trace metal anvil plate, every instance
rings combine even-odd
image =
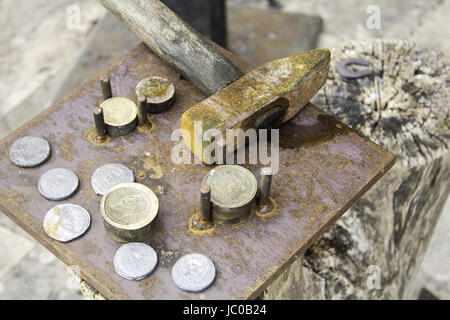
[[[167,113],[150,116],[154,127],[148,132],[139,130],[127,136],[113,139],[103,146],[95,146],[86,138],[93,129],[92,111],[102,96],[97,78],[89,81],[62,101],[51,107],[1,142],[0,177],[0,209],[69,266],[80,266],[82,277],[109,299],[199,299],[201,295],[182,292],[173,284],[170,271],[178,258],[187,253],[205,254],[213,260],[217,269],[217,280],[200,298],[213,299],[250,299],[258,297],[266,287],[334,221],[339,217],[393,165],[395,157],[379,146],[369,141],[310,104],[293,120],[280,129],[281,144],[289,147],[280,149],[280,172],[274,177],[272,195],[277,205],[276,213],[267,219],[254,215],[245,225],[233,228],[217,226],[213,234],[193,235],[189,230],[189,217],[199,210],[200,187],[204,176],[212,168],[197,164],[175,166],[170,160],[171,149],[176,143],[171,141],[172,131],[180,126],[181,116],[185,110],[204,99],[203,95],[191,84],[166,65],[142,43],[108,68],[100,75],[110,74],[114,95],[135,99],[135,85],[144,77],[159,75],[173,81],[177,89],[177,102]],[[134,170],[137,182],[150,186],[158,196],[160,204],[160,222],[155,236],[147,243],[157,250],[160,264],[149,278],[138,282],[128,281],[115,274],[113,264],[114,252],[121,246],[106,236],[102,224],[100,210],[101,198],[94,193],[90,181],[92,173],[100,166],[112,162],[121,163]],[[87,209],[92,215],[92,226],[84,236],[68,244],[60,243],[49,238],[43,230],[42,222],[45,214],[55,204],[41,197],[36,186],[40,175],[51,168],[68,168],[77,173],[80,179],[80,189],[70,201]],[[21,170],[10,162],[7,155],[9,147],[16,138],[25,135],[40,136],[49,140],[52,147],[52,158],[39,168]],[[245,72],[250,67],[232,57]],[[249,170],[258,175],[258,167],[246,166]]]

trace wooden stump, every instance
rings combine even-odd
[[[410,287],[418,271],[434,229],[450,190],[450,128],[449,89],[445,83],[449,80],[449,63],[442,54],[419,48],[410,42],[377,40],[377,41],[352,42],[332,51],[332,65],[327,84],[315,98],[315,102],[326,111],[398,156],[396,165],[302,256],[282,274],[264,293],[262,299],[399,299],[413,297]],[[362,58],[371,61],[375,76],[354,80],[343,79],[335,70],[336,63],[343,58]]]
[[[89,284],[86,281],[82,280],[80,284],[80,289],[83,295],[83,299],[86,300],[106,300],[106,298],[102,295],[94,288]]]

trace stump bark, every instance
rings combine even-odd
[[[449,63],[441,53],[422,49],[409,42],[376,40],[352,42],[332,51],[332,64],[327,84],[316,97],[314,102],[329,113],[398,156],[396,165],[301,257],[282,274],[265,292],[261,299],[392,299],[415,298],[410,287],[417,273],[450,190],[450,113],[448,97]],[[362,58],[371,61],[375,76],[354,80],[345,80],[335,70],[336,63],[343,58]]]

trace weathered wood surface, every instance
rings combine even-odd
[[[369,42],[352,42],[332,51],[332,65],[327,84],[314,101],[326,111],[395,154],[399,157],[395,166],[301,257],[268,288],[262,298],[271,299],[398,299],[415,297],[409,289],[417,273],[450,189],[450,131],[449,88],[446,84],[449,80],[449,61],[441,54],[419,48],[407,41],[379,41]],[[370,60],[377,76],[356,80],[345,80],[336,73],[335,65],[342,58],[362,58]]]
[[[217,50],[202,36],[190,26],[183,21],[166,6],[158,0],[100,0],[101,3],[117,17],[169,65],[173,67],[207,96],[210,96],[241,77],[243,73],[227,58]]]

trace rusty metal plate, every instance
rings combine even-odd
[[[198,164],[174,166],[170,160],[171,149],[176,143],[171,141],[171,132],[180,126],[181,114],[204,98],[200,92],[157,58],[146,46],[141,44],[100,75],[110,74],[114,94],[135,99],[135,85],[144,77],[160,75],[173,81],[177,89],[177,102],[167,113],[151,116],[152,128],[137,131],[127,136],[112,139],[102,146],[95,146],[88,138],[93,131],[92,110],[101,98],[101,89],[96,79],[89,81],[65,99],[44,112],[1,142],[0,177],[0,209],[68,265],[78,265],[81,269],[82,277],[109,299],[254,299],[301,253],[319,236],[321,232],[341,215],[393,165],[395,156],[364,138],[310,104],[293,120],[280,129],[280,172],[274,177],[272,194],[277,206],[275,213],[265,218],[255,215],[246,224],[233,228],[217,226],[211,234],[195,235],[189,229],[189,218],[199,210],[200,187],[204,176],[212,168]],[[137,181],[151,187],[160,200],[160,220],[156,235],[147,243],[157,250],[160,260],[158,267],[149,278],[138,282],[128,281],[115,274],[113,264],[114,252],[121,246],[109,238],[103,230],[100,211],[101,198],[94,193],[90,181],[91,174],[100,166],[112,162],[121,163],[134,170]],[[54,204],[40,196],[37,185],[40,175],[49,169],[58,167],[68,168],[77,173],[80,179],[80,189],[70,201],[87,209],[92,215],[92,227],[83,237],[67,244],[60,243],[47,237],[42,226],[44,215]],[[203,295],[183,292],[176,287],[171,278],[171,268],[179,257],[189,253],[205,254],[213,260],[217,269],[217,280]],[[52,146],[52,157],[47,163],[35,169],[19,169],[8,160],[8,149],[14,139],[25,135],[41,136],[49,140]],[[257,166],[246,167],[258,176]],[[237,61],[243,70],[248,71],[249,67]]]

